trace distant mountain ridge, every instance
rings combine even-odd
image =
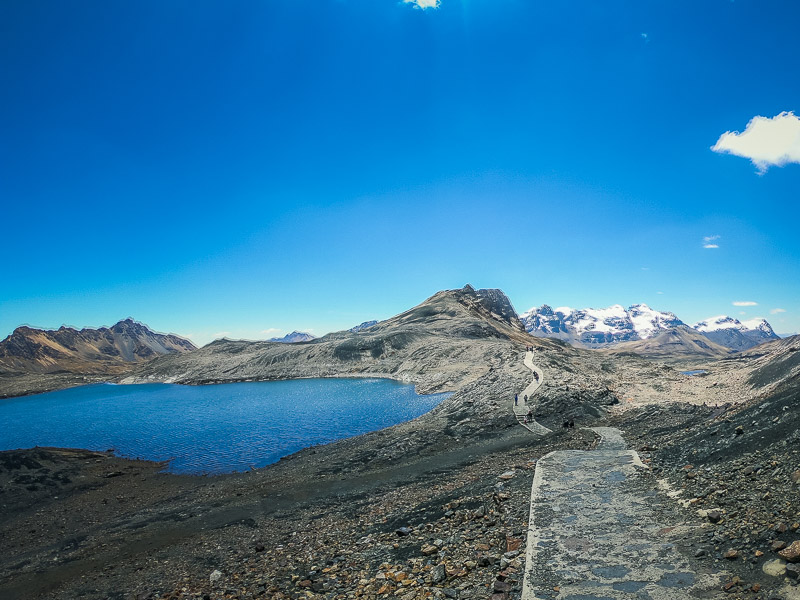
[[[568,307],[559,307],[554,309],[547,305],[532,308],[520,316],[527,332],[540,337],[554,337],[580,347],[599,348],[615,344],[649,339],[665,331],[683,326],[689,327],[673,313],[655,310],[645,304],[635,304],[626,309],[618,304],[604,309],[575,309]],[[735,350],[744,350],[777,337],[768,322],[762,318],[741,322],[731,317],[721,316],[710,318],[691,327],[716,344]]]
[[[26,326],[19,327],[0,343],[0,372],[17,373],[117,373],[131,368],[132,364],[143,362],[161,355],[187,352],[197,349],[191,341],[176,335],[155,333],[145,325],[128,318],[110,327],[76,329],[64,326],[56,330],[39,329]]]
[[[613,355],[632,353],[649,358],[666,362],[679,362],[699,359],[716,360],[726,357],[736,351],[716,343],[709,339],[702,333],[686,325],[679,326],[661,331],[655,335],[646,339],[629,341],[609,345],[600,351]]]
[[[284,343],[294,343],[305,342],[313,340],[317,338],[311,334],[304,332],[294,331],[282,337],[277,337],[271,338],[267,341],[273,342]]]
[[[719,344],[735,350],[746,350],[763,342],[780,338],[765,319],[754,319],[743,321],[724,315],[709,318],[694,325],[694,329],[702,333],[711,340]]]
[[[364,322],[349,329],[347,331],[355,333],[362,331],[371,327],[377,324],[379,322],[376,320],[370,320]]]

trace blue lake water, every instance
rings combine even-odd
[[[376,430],[416,418],[436,406],[447,394],[417,395],[413,386],[384,379],[305,379],[299,380],[194,386],[158,384],[130,385],[92,385],[19,398],[0,400],[0,450],[32,447],[36,445],[104,450],[112,448],[120,456],[153,460],[170,460],[168,471],[179,473],[223,473],[263,466],[300,449]]]
[[[703,370],[691,370],[689,371],[681,371],[680,373],[684,375],[691,376],[696,376],[705,374],[709,371]]]

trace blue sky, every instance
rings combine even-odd
[[[538,2],[530,0],[442,0],[432,9],[397,0],[56,2],[13,0],[0,4],[0,191],[6,261],[0,283],[0,337],[22,323],[43,327],[108,325],[130,315],[158,330],[179,332],[202,344],[222,335],[258,339],[298,329],[322,333],[397,314],[437,291],[466,284],[504,289],[519,311],[544,303],[587,308],[644,302],[693,322],[709,316],[766,317],[780,333],[800,331],[800,237],[797,230],[800,181],[800,138],[793,138],[800,111],[800,80],[796,73],[800,3],[763,0]]]

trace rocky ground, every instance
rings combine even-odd
[[[686,510],[700,518],[705,525],[690,540],[696,556],[712,568],[731,572],[725,589],[733,598],[800,598],[797,563],[800,559],[800,425],[797,382],[790,381],[784,388],[764,399],[759,398],[739,404],[712,406],[676,404],[640,408],[618,413],[610,420],[624,426],[633,444],[650,463],[659,482],[681,502]]]
[[[0,399],[23,396],[47,392],[55,390],[101,382],[110,380],[108,376],[98,375],[90,375],[68,373],[52,374],[44,374],[30,373],[26,374],[10,373],[0,373]]]
[[[343,598],[380,596],[479,598],[496,591],[519,592],[531,479],[536,458],[556,448],[591,448],[595,436],[585,431],[565,430],[537,443],[523,428],[513,427],[498,436],[413,461],[347,475],[353,464],[325,461],[325,448],[309,449],[261,472],[220,477],[179,477],[158,472],[159,464],[119,459],[107,454],[49,449],[1,453],[0,500],[3,504],[0,594],[3,598],[119,598],[204,597]]]

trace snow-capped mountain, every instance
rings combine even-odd
[[[559,307],[554,309],[547,305],[531,309],[520,316],[527,331],[536,336],[558,338],[574,345],[586,347],[600,347],[621,342],[649,339],[665,331],[685,325],[674,313],[655,310],[645,304],[635,304],[626,309],[618,304],[606,308],[596,309],[575,309],[568,307]],[[697,323],[692,328],[716,343],[735,350],[744,350],[777,337],[768,322],[762,319],[742,321],[726,316],[717,316]]]
[[[694,325],[694,329],[700,332],[713,341],[724,346],[737,350],[745,350],[769,340],[778,339],[769,323],[764,319],[760,318],[742,321],[723,315],[706,319]]]
[[[286,343],[292,343],[305,342],[310,341],[317,338],[309,333],[294,331],[282,337],[271,338],[267,341],[273,342]]]
[[[711,317],[695,324],[693,328],[703,333],[717,331],[727,329],[736,329],[742,331],[759,330],[767,334],[775,334],[767,321],[763,318],[759,318],[742,321],[722,314],[721,316]]]
[[[532,308],[520,317],[527,331],[535,335],[545,337],[555,337],[574,344],[592,347],[619,342],[646,339],[662,331],[685,324],[672,313],[657,311],[644,304],[637,304],[625,309],[621,304],[601,309],[584,309],[580,310],[564,307],[553,309],[545,304],[539,308]]]

